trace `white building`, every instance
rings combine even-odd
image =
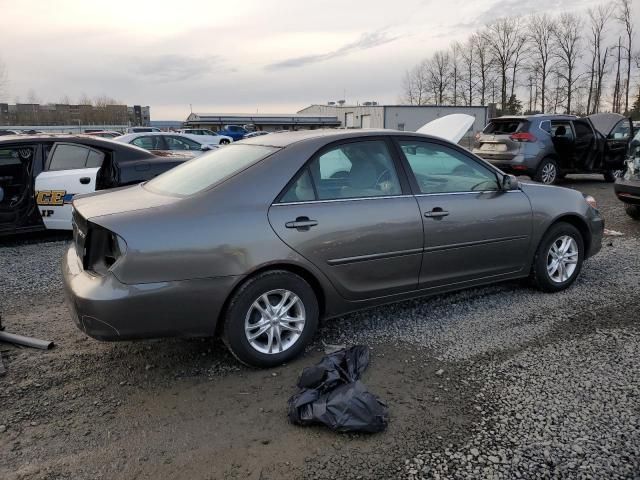
[[[489,107],[483,106],[436,106],[426,105],[422,106],[406,105],[359,105],[355,106],[343,105],[321,105],[317,104],[305,108],[299,111],[298,114],[312,115],[333,116],[337,118],[343,128],[385,128],[406,131],[415,131],[430,121],[449,114],[460,113],[471,115],[476,119],[471,129],[460,143],[466,145],[472,141],[474,135],[483,129],[488,121]]]

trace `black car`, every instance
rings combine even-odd
[[[51,228],[71,230],[71,201],[75,195],[139,183],[150,179],[183,162],[185,157],[177,154],[164,158],[137,147],[97,137],[85,135],[39,135],[29,136],[0,136],[0,235]]]
[[[640,131],[638,131],[630,144],[626,164],[626,171],[623,178],[617,179],[614,188],[616,195],[625,205],[625,210],[630,217],[640,221]]]

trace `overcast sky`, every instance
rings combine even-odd
[[[602,2],[587,0],[472,0],[347,0],[245,0],[234,2],[187,0],[107,0],[0,0],[0,56],[7,68],[10,82],[8,100],[26,100],[30,88],[44,101],[58,102],[65,94],[75,101],[82,93],[92,96],[105,94],[126,103],[150,105],[153,120],[184,120],[192,103],[194,112],[238,112],[285,113],[296,111],[312,103],[324,103],[330,100],[397,102],[401,92],[401,79],[404,71],[436,49],[446,47],[452,40],[462,40],[478,26],[499,16],[564,10],[577,11]],[[640,31],[639,9],[636,4],[635,20]]]

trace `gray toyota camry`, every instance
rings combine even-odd
[[[300,354],[314,336],[319,320],[390,302],[529,276],[542,291],[555,292],[569,287],[579,274],[583,261],[600,250],[604,224],[593,199],[570,189],[519,182],[466,150],[448,141],[415,133],[384,130],[325,130],[273,134],[246,140],[200,156],[141,185],[88,195],[73,201],[74,242],[65,255],[63,267],[65,287],[75,322],[82,331],[99,340],[119,340],[168,336],[222,336],[231,351],[243,363],[264,367],[280,364]]]

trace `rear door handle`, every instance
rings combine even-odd
[[[432,210],[424,213],[424,216],[430,218],[441,218],[449,215],[449,211],[445,211],[441,208],[437,207]]]
[[[81,184],[89,184],[91,181],[90,177],[81,177],[79,181],[80,181]]]
[[[295,221],[286,222],[284,227],[292,229],[294,228],[300,231],[305,231],[310,229],[308,228],[318,225],[318,222],[315,220],[311,220],[307,217],[297,217]]]

